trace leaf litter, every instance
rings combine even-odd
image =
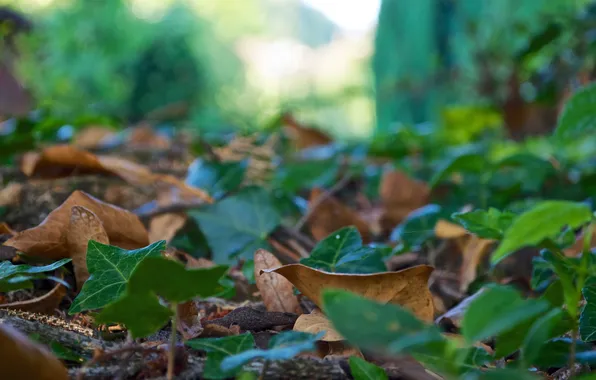
[[[407,234],[426,233],[456,248],[462,264],[454,264],[443,247],[427,257],[419,251],[390,240],[388,235],[415,211],[429,204],[433,195],[427,184],[396,169],[384,170],[375,199],[369,201],[355,181],[345,176],[335,178],[338,186],[331,189],[305,184],[303,194],[306,207],[297,215],[293,205],[268,188],[280,140],[288,136],[296,150],[328,146],[334,142],[329,136],[300,124],[291,114],[283,116],[283,134],[271,133],[264,143],[256,136],[234,138],[222,147],[213,148],[203,159],[214,167],[222,162],[249,162],[218,173],[229,177],[215,179],[216,186],[206,189],[194,187],[189,177],[160,174],[119,154],[91,153],[95,148],[122,145],[124,140],[112,131],[95,127],[82,131],[71,145],[52,146],[23,155],[21,169],[28,179],[24,184],[14,183],[1,191],[2,207],[17,208],[30,183],[42,183],[47,179],[68,181],[72,189],[67,198],[50,210],[40,224],[14,232],[6,223],[0,232],[8,237],[2,246],[15,248],[14,265],[24,267],[30,262],[34,268],[64,259],[68,270],[30,278],[6,277],[14,283],[31,285],[35,291],[15,290],[29,299],[1,304],[0,309],[15,309],[56,316],[67,321],[83,321],[97,328],[106,342],[117,341],[117,347],[98,355],[95,370],[110,371],[103,360],[122,368],[135,364],[137,373],[147,377],[190,371],[194,362],[207,354],[203,376],[213,379],[234,374],[254,360],[297,360],[303,357],[316,367],[315,356],[345,362],[349,356],[352,373],[374,373],[381,377],[390,370],[391,360],[352,346],[326,314],[325,291],[341,288],[383,305],[402,307],[429,324],[437,317],[436,301],[452,306],[462,301],[493,241],[472,235],[467,229],[442,218],[422,231],[408,229]],[[157,151],[169,148],[172,143],[145,126],[134,128],[124,144],[153,147]],[[15,366],[29,355],[41,355],[38,360],[49,360],[44,366],[58,379],[65,367],[52,354],[38,354],[38,348],[29,338],[21,338],[28,342],[15,352]],[[79,189],[78,180],[91,176],[101,183],[117,177],[132,190],[126,195],[109,187],[88,193]],[[413,254],[424,263],[387,272],[392,254]],[[127,201],[151,187],[154,195],[144,207],[119,207],[106,199]],[[182,361],[173,368],[168,367],[173,328],[181,334],[187,348],[176,345],[175,355]],[[69,373],[92,377],[92,368],[81,369],[71,363]],[[230,301],[241,290],[240,284],[253,286],[240,302]],[[453,276],[460,294],[443,297]],[[363,312],[354,323],[370,325],[372,316]],[[118,352],[132,354],[130,363]],[[189,167],[190,160],[175,165]],[[148,364],[142,371],[139,362]]]

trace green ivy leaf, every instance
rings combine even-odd
[[[467,374],[465,380],[500,380],[504,379],[513,380],[536,380],[542,378],[526,370],[521,369],[509,368],[503,368],[505,369],[487,370],[478,371],[471,373]]]
[[[581,312],[580,319],[580,325],[579,327],[580,335],[583,341],[588,342],[596,340],[596,277],[590,277],[582,290],[583,295],[586,303]]]
[[[308,258],[301,259],[300,263],[310,267],[330,272],[345,273],[373,273],[386,271],[386,265],[384,264],[381,250],[371,247],[366,247],[362,245],[362,239],[358,231],[354,226],[343,228],[331,234],[317,244]]]
[[[525,246],[539,245],[544,239],[556,237],[561,231],[567,225],[572,228],[576,228],[590,221],[592,215],[590,209],[587,205],[575,202],[565,201],[546,201],[540,203],[528,211],[525,212],[515,219],[511,225],[506,231],[503,240],[491,257],[491,261],[493,265],[515,251]]]
[[[335,158],[326,160],[312,160],[288,163],[282,166],[276,171],[274,180],[277,187],[289,192],[294,193],[303,189],[309,189],[313,187],[326,187],[332,185],[336,179],[339,168],[339,161]]]
[[[124,291],[127,283],[136,267],[147,257],[159,257],[166,247],[165,241],[156,242],[146,247],[135,250],[125,250],[118,247],[102,244],[92,240],[88,242],[87,255],[87,264],[90,275],[89,279],[85,282],[80,292],[69,309],[69,315],[86,310],[98,309],[118,299]]]
[[[400,241],[408,248],[414,250],[420,249],[423,244],[435,236],[434,228],[437,222],[442,216],[441,207],[434,204],[430,204],[411,212],[403,222],[392,231],[391,236],[391,241]]]
[[[30,280],[37,278],[36,274],[52,271],[63,266],[65,264],[71,261],[71,259],[62,259],[50,264],[43,266],[19,265],[15,265],[8,261],[4,261],[0,262],[0,292],[5,292],[33,286],[31,285]]]
[[[430,180],[428,185],[432,188],[452,174],[460,172],[483,173],[489,165],[484,155],[473,153],[466,153],[453,158],[442,163]]]
[[[233,162],[223,162],[219,163],[211,162],[198,158],[189,167],[186,179],[186,183],[192,186],[204,189],[216,199],[229,192],[234,191],[240,187],[245,175],[247,167],[247,161]]]
[[[456,372],[457,370],[451,367],[458,365],[451,360],[445,360],[451,347],[450,342],[444,337],[436,326],[422,322],[409,311],[399,306],[391,304],[381,304],[346,291],[331,289],[326,289],[323,293],[323,301],[325,313],[339,333],[353,344],[362,349],[391,354],[408,353],[423,363],[435,366],[439,365],[447,372]]]
[[[502,212],[494,208],[489,208],[488,211],[482,210],[478,210],[462,213],[456,213],[452,214],[452,219],[470,232],[482,238],[499,240],[503,238],[504,233],[511,225],[516,215],[510,212],[504,211]]]
[[[353,356],[349,358],[349,362],[350,370],[354,380],[384,380],[388,379],[386,372],[381,368],[363,359],[358,357]]]
[[[160,303],[158,295],[170,302],[177,303],[183,302],[198,296],[205,298],[220,293],[223,289],[219,281],[228,268],[224,266],[216,266],[211,268],[187,269],[181,263],[161,257],[147,257],[136,268],[129,279],[124,296],[109,305],[96,317],[100,323],[123,323],[135,338],[143,337],[155,332],[165,324],[173,314],[171,310]]]
[[[247,333],[239,335],[220,338],[206,338],[189,340],[184,344],[196,350],[202,350],[207,352],[207,360],[204,368],[203,377],[211,379],[223,379],[233,377],[238,371],[238,369],[233,369],[229,371],[222,371],[221,364],[225,358],[253,349],[255,345],[254,339],[251,333]]]
[[[243,188],[239,193],[201,209],[190,211],[189,215],[196,220],[204,234],[212,251],[214,260],[218,263],[230,263],[232,255],[248,258],[254,253],[255,247],[266,244],[266,237],[281,223],[281,218],[269,194],[264,189],[255,187]]]
[[[596,104],[596,85],[592,84],[586,86],[575,92],[565,105],[558,122],[557,127],[554,133],[555,138],[563,140],[568,140],[586,135],[592,133],[596,130],[596,113],[593,111]]]
[[[552,332],[561,321],[563,317],[563,310],[559,308],[555,308],[539,318],[533,324],[526,336],[521,348],[522,358],[527,367],[531,366],[539,358],[542,348],[551,337]]]
[[[534,300],[532,299],[524,300],[516,290],[510,287],[502,286],[490,286],[471,302],[465,313],[462,324],[462,334],[469,343],[473,343],[505,332],[513,328],[517,325],[532,318],[546,311],[549,307],[549,302],[542,300]]]
[[[260,358],[267,360],[288,360],[303,352],[309,352],[316,349],[315,343],[325,335],[325,331],[315,335],[303,332],[293,331],[286,331],[278,334],[271,338],[268,350],[257,349],[253,349],[234,355],[226,357],[221,364],[222,371],[228,373],[255,359]]]

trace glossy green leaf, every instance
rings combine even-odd
[[[331,234],[317,244],[308,258],[301,259],[300,263],[311,267],[330,272],[345,273],[372,273],[386,271],[386,266],[383,259],[381,250],[371,247],[366,247],[362,245],[362,239],[358,230],[354,227],[345,227]]]
[[[442,216],[441,207],[435,204],[431,204],[418,209],[410,213],[404,221],[392,231],[391,240],[395,242],[401,242],[410,249],[417,250],[426,242],[435,236],[434,228],[437,222]]]
[[[192,186],[205,190],[215,198],[219,198],[226,193],[238,189],[244,179],[245,173],[248,165],[246,161],[234,162],[220,162],[222,163],[211,162],[198,158],[189,167],[186,179],[186,183]]]
[[[349,362],[350,370],[354,380],[384,380],[388,379],[386,372],[381,368],[363,359],[358,357],[353,356],[349,358]]]
[[[456,213],[452,214],[452,220],[466,228],[465,229],[481,238],[501,240],[504,234],[504,233],[510,226],[516,216],[515,214],[506,211],[502,212],[491,207],[488,211],[482,210],[478,210],[462,213]]]
[[[351,343],[361,349],[390,354],[406,353],[413,356],[418,360],[432,366],[437,366],[449,373],[459,372],[459,364],[448,358],[448,352],[453,348],[451,342],[443,336],[437,326],[424,323],[418,319],[409,311],[399,306],[391,304],[381,304],[346,291],[331,289],[326,289],[323,293],[324,311],[336,330]]]
[[[190,211],[189,215],[196,220],[205,236],[212,251],[214,260],[218,263],[231,263],[231,257],[239,255],[245,258],[251,258],[257,245],[265,244],[267,237],[282,221],[270,195],[262,188],[252,187],[245,188],[235,195],[226,198],[216,203],[197,210]],[[250,245],[250,249],[244,250]]]
[[[89,240],[87,251],[87,265],[90,275],[89,279],[85,282],[80,292],[69,309],[69,313],[73,314],[81,311],[101,308],[116,300],[123,294],[127,283],[136,267],[147,257],[160,257],[166,246],[164,241],[156,242],[146,247],[134,250],[127,250]]]
[[[548,301],[530,299],[524,300],[516,290],[510,287],[502,286],[490,286],[481,294],[471,302],[466,311],[462,323],[462,334],[469,343],[475,342],[498,335],[512,329],[517,325],[532,318],[544,312],[550,307]]]
[[[554,137],[558,139],[563,139],[567,140],[587,135],[592,134],[596,131],[596,112],[593,111],[596,104],[596,84],[590,84],[575,92],[566,103],[558,121],[557,127],[554,133]]]
[[[129,280],[123,297],[105,307],[103,311],[98,315],[97,320],[103,323],[116,322],[124,324],[134,337],[143,337],[155,332],[166,323],[172,315],[172,311],[160,303],[159,296],[170,302],[178,303],[186,301],[198,296],[205,298],[222,292],[223,288],[219,281],[228,268],[224,266],[217,266],[209,268],[193,269],[187,269],[181,263],[161,257],[150,257],[143,260],[136,268]]]
[[[196,350],[202,350],[207,352],[207,358],[204,369],[203,376],[209,379],[223,379],[233,377],[239,370],[239,368],[233,369],[229,371],[225,371],[221,368],[221,364],[225,358],[253,349],[255,345],[254,339],[251,333],[247,333],[239,335],[220,338],[206,338],[189,340],[184,344]]]
[[[581,312],[579,329],[582,340],[586,342],[590,342],[596,340],[596,277],[591,277],[586,283],[582,291],[582,293],[586,302]]]
[[[558,307],[550,311],[536,320],[528,332],[521,348],[522,354],[522,359],[527,366],[531,366],[539,358],[542,348],[551,337],[551,333],[560,322],[562,320],[564,311]]]
[[[521,369],[509,368],[502,369],[484,370],[480,370],[467,374],[466,375],[465,380],[500,380],[504,379],[511,380],[537,380],[543,378],[539,376],[534,374],[529,371]]]
[[[20,289],[31,286],[30,280],[37,278],[36,274],[53,271],[71,261],[71,259],[61,259],[51,264],[40,266],[34,266],[22,264],[20,265],[15,265],[8,260],[0,262],[0,292],[5,292],[13,290]]]
[[[274,180],[277,187],[289,192],[296,192],[303,189],[309,189],[313,187],[326,187],[331,186],[336,179],[339,168],[339,161],[334,158],[327,160],[314,160],[294,162],[283,165],[276,171]]]
[[[487,161],[485,156],[477,153],[466,153],[445,161],[437,170],[429,182],[429,187],[435,187],[440,182],[447,178],[451,175],[458,172],[462,172],[481,173],[486,170],[489,164]]]
[[[563,227],[568,226],[572,228],[576,228],[590,221],[591,217],[591,213],[590,209],[587,205],[579,203],[567,201],[546,201],[539,204],[517,217],[506,231],[503,240],[491,257],[491,261],[494,265],[513,252],[523,247],[537,245],[547,238],[554,238],[562,231]]]
[[[268,350],[257,349],[253,349],[234,355],[226,357],[221,364],[222,371],[226,372],[230,372],[255,359],[260,358],[267,360],[288,360],[303,352],[308,352],[316,350],[315,342],[325,336],[325,332],[321,332],[316,335],[295,331],[286,331],[278,334],[271,338]]]

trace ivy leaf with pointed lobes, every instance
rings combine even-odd
[[[182,263],[161,257],[149,257],[141,262],[131,277],[128,284],[127,292],[132,294],[149,292],[154,293],[162,297],[171,302],[183,302],[198,296],[204,298],[209,297],[224,291],[224,287],[218,282],[229,267],[219,265],[208,268],[186,269]]]
[[[213,253],[214,261],[225,264],[231,262],[231,256],[244,256],[249,259],[253,254],[255,249],[266,243],[267,236],[281,223],[281,217],[274,204],[271,196],[264,189],[256,187],[246,187],[239,192],[216,203],[197,210],[190,211],[189,215],[196,220],[205,236],[209,246]]]
[[[149,257],[159,257],[165,249],[165,241],[160,241],[143,248],[129,251],[118,247],[103,244],[93,241],[89,241],[87,251],[87,265],[90,276],[83,286],[70,308],[69,313],[72,314],[86,310],[99,309],[116,300],[124,293],[127,283],[136,267],[145,259]]]
[[[490,208],[488,211],[478,210],[462,213],[454,213],[451,218],[470,232],[482,238],[499,240],[503,238],[504,232],[509,228],[516,216],[515,214],[507,211],[502,212],[494,208]]]
[[[252,333],[249,332],[239,335],[220,338],[209,338],[195,339],[187,341],[186,345],[196,350],[203,350],[207,352],[207,360],[204,368],[203,377],[210,379],[223,379],[233,377],[238,370],[234,369],[225,372],[221,367],[221,363],[225,358],[255,348],[255,342]]]
[[[544,201],[525,212],[515,219],[505,232],[502,242],[493,254],[491,258],[491,264],[496,264],[508,255],[525,246],[537,245],[547,238],[552,238],[557,236],[565,226],[576,228],[590,221],[592,214],[588,205],[582,203],[567,201]]]
[[[352,375],[355,380],[384,380],[388,379],[386,372],[381,368],[361,358],[353,356],[349,358],[349,364]]]
[[[309,257],[301,260],[301,264],[318,269],[335,273],[372,273],[386,271],[386,267],[382,255],[382,251],[373,247],[367,247],[362,245],[362,239],[358,230],[354,227],[345,227],[331,234],[316,245]]]
[[[316,348],[315,344],[325,333],[320,333],[316,335],[307,333],[294,331],[285,331],[273,336],[269,342],[269,350],[255,349],[248,350],[235,355],[228,356],[222,361],[221,366],[223,371],[228,372],[238,368],[243,365],[257,358],[263,358],[267,360],[287,360],[292,358],[301,353],[305,352],[314,351]]]
[[[4,261],[0,262],[0,291],[4,292],[5,291],[15,290],[15,284],[18,283],[17,288],[22,288],[30,285],[30,280],[36,278],[35,274],[52,271],[71,261],[71,259],[62,259],[50,264],[43,266],[17,265],[12,264],[10,261]]]
[[[126,292],[123,297],[108,306],[98,315],[97,320],[102,323],[116,322],[123,323],[135,338],[147,336],[159,330],[170,318],[173,314],[171,309],[161,304],[158,295],[171,303],[180,303],[198,296],[203,298],[215,295],[223,291],[224,287],[218,282],[227,270],[226,266],[216,266],[208,268],[192,269],[186,269],[182,263],[161,257],[150,257],[143,260],[137,267],[128,281]]]
[[[210,193],[216,200],[226,193],[237,189],[241,184],[244,178],[248,164],[246,160],[238,162],[223,162],[219,163],[206,161],[202,159],[197,159],[189,166],[186,183],[194,187],[203,189]]]

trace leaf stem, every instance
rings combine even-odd
[[[263,365],[260,376],[259,375],[259,380],[264,380],[267,372],[269,368],[270,361],[269,360],[265,360],[263,364]]]
[[[177,303],[171,303],[171,308],[174,313],[172,317],[171,324],[171,332],[169,348],[168,355],[167,378],[169,380],[174,380],[174,371],[175,357],[177,334],[178,307]]]

